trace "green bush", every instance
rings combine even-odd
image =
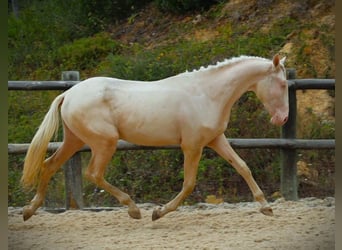
[[[20,79],[31,79],[31,73],[36,70],[44,66],[44,64],[49,63],[54,59],[56,50],[59,46],[83,35],[85,28],[81,25],[77,25],[78,18],[83,19],[80,12],[81,6],[78,5],[79,1],[70,1],[61,0],[57,1],[33,1],[25,8],[20,10],[18,19],[10,12],[8,19],[8,39],[9,61],[8,72],[11,80]]]
[[[120,50],[120,44],[111,38],[109,33],[102,32],[88,38],[83,38],[76,40],[72,43],[62,46],[58,49],[56,57],[54,64],[58,64],[60,69],[70,69],[83,71],[87,69],[92,68],[98,65],[100,61],[104,58],[109,54],[117,54]]]
[[[111,54],[97,67],[96,72],[97,75],[103,75],[125,79],[138,80],[143,80],[147,81],[156,80],[171,76],[185,71],[186,70],[192,70],[198,68],[202,65],[206,65],[208,60],[207,55],[203,56],[204,51],[208,50],[207,44],[190,42],[183,42],[178,44],[176,48],[169,45],[157,48],[153,50],[145,50],[144,47],[137,45],[123,49],[122,54]]]

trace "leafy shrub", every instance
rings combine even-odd
[[[50,62],[54,58],[56,48],[67,42],[72,40],[85,34],[85,27],[77,24],[79,20],[85,19],[80,12],[82,8],[79,1],[68,1],[64,0],[52,1],[37,1],[32,2],[19,12],[19,17],[15,17],[13,14],[9,14],[8,21],[8,38],[9,60],[9,77],[13,80],[24,77],[27,80],[31,72],[42,67],[46,62]]]
[[[111,38],[108,33],[103,32],[88,38],[83,38],[76,40],[72,43],[63,46],[58,49],[55,64],[59,65],[60,69],[64,69],[85,70],[89,68],[95,67],[101,60],[109,54],[115,54],[119,52],[120,48],[120,44]]]
[[[31,141],[34,134],[42,121],[44,116],[48,109],[50,104],[55,97],[61,92],[59,91],[8,91],[8,108],[9,112],[8,121],[8,143],[28,143]]]
[[[203,55],[205,51],[209,50],[208,45],[203,43],[183,42],[178,44],[177,48],[169,45],[154,49],[155,50],[146,50],[141,46],[137,45],[133,45],[134,48],[126,47],[121,54],[111,54],[97,67],[96,72],[97,75],[103,75],[126,79],[137,80],[143,80],[147,81],[156,80],[174,75],[185,71],[194,69],[206,64],[207,64],[207,56]]]

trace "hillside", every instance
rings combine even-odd
[[[286,67],[296,69],[298,78],[335,78],[334,45],[335,20],[334,7],[334,1],[275,1],[235,0],[212,8],[208,12],[183,15],[175,15],[162,13],[155,6],[151,5],[119,25],[112,27],[109,31],[114,39],[118,40],[127,45],[137,43],[142,44],[147,51],[155,48],[173,44],[187,40],[199,42],[207,42],[227,36],[227,43],[234,37],[248,37],[255,32],[260,32],[266,36],[272,36],[269,32],[280,22],[279,33],[283,28],[287,38],[266,54],[270,58],[276,51],[287,58]],[[308,107],[312,108],[314,113],[318,115],[325,115],[331,119],[334,101],[327,91],[314,91],[298,92],[298,101],[299,111],[302,115]],[[226,57],[238,55],[240,51],[234,51],[234,55],[221,55]],[[257,40],[254,46],[259,46]],[[243,52],[248,53],[248,49]]]

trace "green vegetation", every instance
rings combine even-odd
[[[155,80],[211,64],[227,58],[244,54],[266,57],[270,58],[282,48],[294,31],[298,33],[294,41],[300,41],[302,46],[298,48],[296,61],[288,66],[302,69],[310,77],[323,77],[308,56],[310,45],[307,30],[315,25],[303,25],[300,19],[293,16],[285,16],[274,20],[263,30],[263,23],[249,20],[242,22],[229,18],[232,14],[224,10],[224,1],[201,1],[197,0],[181,1],[111,1],[67,0],[49,1],[22,1],[17,18],[10,10],[8,18],[9,80],[59,80],[62,70],[79,70],[82,78],[99,75],[128,79]],[[108,181],[128,192],[138,202],[148,202],[165,203],[181,189],[183,172],[183,157],[180,151],[157,150],[159,151],[141,151],[118,152],[109,165],[106,177]],[[205,150],[200,165],[196,189],[186,202],[194,202],[203,201],[207,195],[215,194],[229,201],[252,200],[251,194],[245,182],[228,163],[209,150]],[[52,100],[59,92],[55,91],[29,92],[9,91],[9,123],[8,139],[10,143],[19,143],[30,142]],[[230,122],[225,135],[231,138],[279,137],[279,129],[269,123],[269,116],[253,93],[245,93],[233,108]],[[237,150],[249,165],[257,181],[268,196],[279,190],[279,150],[257,150]],[[302,196],[309,195],[323,196],[334,194],[333,174],[334,170],[334,151],[306,151],[301,153],[300,159],[309,162],[315,162],[313,168],[320,173],[316,186],[301,185],[300,191]],[[24,156],[9,156],[9,188],[8,197],[9,205],[22,206],[32,198],[33,193],[23,193],[19,183]],[[334,138],[334,121],[328,121],[308,111],[309,118],[303,127],[299,124],[300,134],[303,138]],[[112,206],[118,202],[108,194],[99,190],[91,183],[84,180],[84,194],[86,205]],[[64,188],[63,173],[61,169],[53,178],[50,184],[45,206],[63,206]],[[323,25],[317,38],[329,53],[329,58],[333,61],[334,44],[330,29]],[[323,74],[328,78],[333,78],[333,67],[328,67]],[[205,21],[197,23],[191,21],[200,12]],[[84,152],[82,161],[85,168],[89,158],[89,154]],[[140,11],[145,8],[152,13],[150,18]],[[122,40],[118,33],[133,36]],[[136,24],[137,28],[129,33],[125,30],[134,29]],[[60,131],[59,141],[63,138]],[[155,33],[155,37],[148,37]],[[200,31],[204,33],[202,38]]]

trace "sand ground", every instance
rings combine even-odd
[[[150,221],[152,213],[154,207],[150,204],[139,204],[143,217],[140,221],[132,219],[128,216],[126,207],[114,208],[110,211],[104,210],[96,212],[90,211],[71,210],[57,214],[48,212],[43,209],[39,209],[36,215],[26,222],[22,220],[21,208],[8,208],[8,249],[18,250],[25,249],[69,249],[166,249],[229,249],[238,250],[246,249],[307,250],[333,250],[335,245],[335,199],[330,196],[324,199],[307,198],[294,202],[281,199],[271,203],[274,213],[273,217],[265,216],[258,212],[258,204],[253,202],[231,204],[225,203],[217,205],[202,203],[191,206],[182,206],[176,211],[154,222]]]

